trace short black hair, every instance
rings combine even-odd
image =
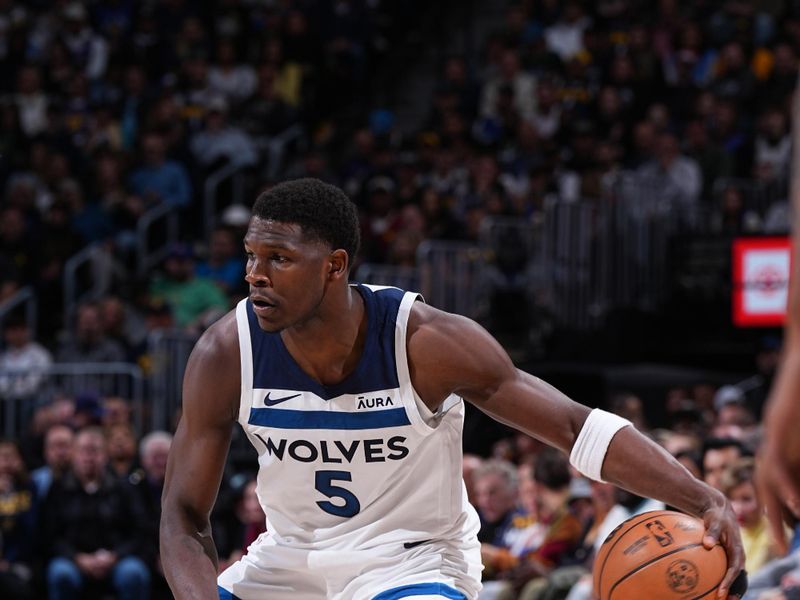
[[[260,194],[252,208],[252,216],[267,220],[300,225],[304,233],[330,245],[332,249],[345,249],[349,258],[349,266],[352,266],[360,244],[360,230],[358,212],[355,205],[342,190],[335,186],[313,178],[303,178],[280,183]]]

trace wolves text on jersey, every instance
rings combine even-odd
[[[266,446],[267,453],[282,461],[286,458],[305,463],[311,463],[319,460],[324,463],[351,463],[363,455],[364,462],[369,463],[402,460],[409,454],[409,450],[404,444],[406,437],[402,436],[393,436],[387,440],[378,438],[359,440],[352,440],[345,442],[338,440],[314,442],[310,440],[298,439],[290,441],[284,438],[275,439],[268,436],[266,438],[256,433],[256,437]]]

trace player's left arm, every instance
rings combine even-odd
[[[569,454],[590,413],[590,409],[574,401],[541,379],[517,369],[499,343],[481,327],[471,320],[416,303],[409,322],[408,350],[412,381],[417,391],[429,407],[434,409],[451,393],[457,394],[497,420],[545,442]],[[619,430],[612,439],[602,464],[602,479],[640,495],[657,499],[704,519],[708,531],[703,543],[710,548],[718,541],[724,546],[728,555],[729,568],[720,590],[726,592],[744,565],[744,556],[737,523],[729,504],[721,493],[695,478],[666,451],[629,425]]]

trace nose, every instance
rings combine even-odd
[[[248,263],[245,278],[247,283],[254,286],[259,287],[271,286],[271,282],[267,274],[259,269],[257,260],[252,260]]]

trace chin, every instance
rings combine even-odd
[[[285,329],[285,326],[272,322],[266,321],[260,318],[256,319],[261,330],[270,333],[278,333],[284,329]]]

